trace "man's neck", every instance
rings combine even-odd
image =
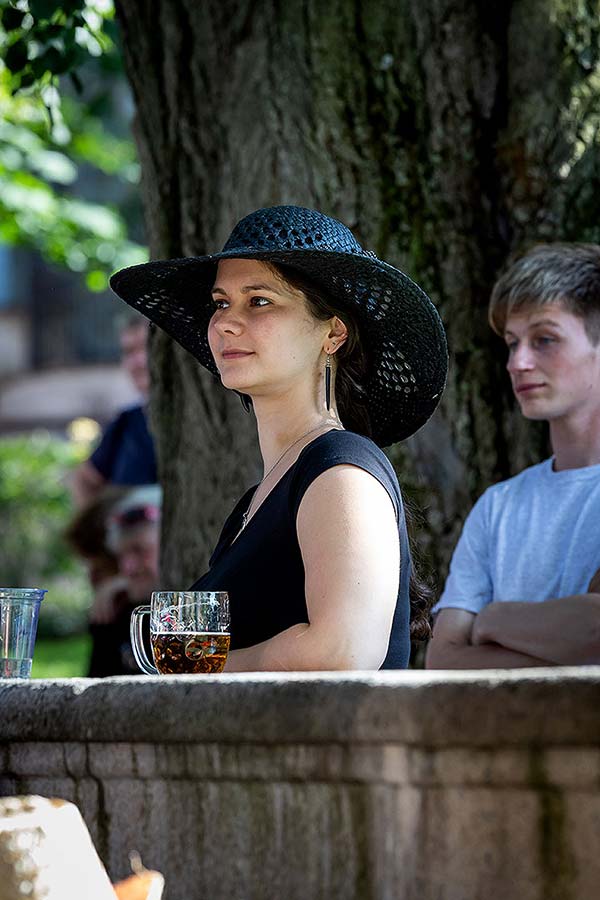
[[[600,464],[600,415],[593,416],[582,416],[578,418],[561,419],[550,422],[550,440],[555,459],[554,466],[555,471],[579,468]]]

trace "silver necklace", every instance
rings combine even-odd
[[[292,449],[302,440],[327,425],[337,425],[334,419],[327,422],[324,422],[304,433],[291,444],[284,451],[263,477],[257,486],[246,512],[242,516],[242,523],[240,531],[243,531],[249,521],[254,501],[261,486],[284,458],[288,453]]]

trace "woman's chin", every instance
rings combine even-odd
[[[250,385],[248,384],[246,379],[236,378],[234,376],[221,373],[221,383],[227,389],[236,391],[240,393],[249,393],[250,389]]]

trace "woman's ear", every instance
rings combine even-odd
[[[338,350],[346,341],[348,337],[348,331],[346,326],[342,320],[336,316],[332,319],[332,324],[328,334],[328,338],[332,345],[334,345],[334,352]]]

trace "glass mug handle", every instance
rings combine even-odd
[[[142,623],[143,615],[150,614],[151,606],[137,606],[132,612],[130,624],[130,634],[132,650],[136,661],[138,665],[147,675],[159,675],[157,668],[149,662],[144,645],[142,633]]]

